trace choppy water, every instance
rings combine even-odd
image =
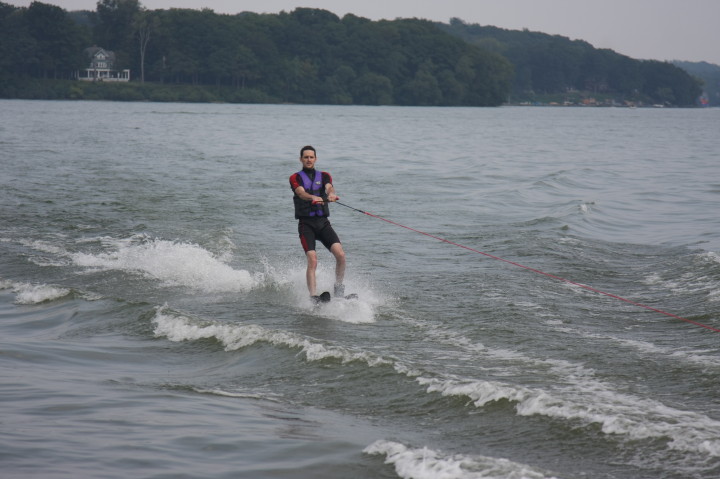
[[[318,167],[332,172],[341,202],[476,250],[599,289],[714,328],[720,328],[720,110],[499,108],[495,109],[410,108],[0,101],[0,465],[3,477],[206,478],[713,478],[720,474],[720,333],[520,268],[335,205],[331,217],[348,253],[347,289],[361,299],[314,310],[306,296],[303,253],[297,240],[288,177],[299,168],[299,147],[310,142],[318,148]],[[331,255],[322,250],[318,284],[327,290],[332,282]]]

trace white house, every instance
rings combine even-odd
[[[127,82],[130,80],[130,69],[119,70],[115,70],[115,53],[96,46],[83,50],[90,61],[89,67],[83,70],[77,72],[77,79],[84,81],[96,81]]]

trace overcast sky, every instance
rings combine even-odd
[[[720,65],[720,0],[432,0],[171,0],[140,0],[141,4],[148,9],[187,8],[209,8],[218,13],[236,13],[243,11],[262,13],[277,13],[283,10],[291,11],[298,7],[322,8],[333,12],[339,16],[349,13],[375,20],[415,17],[445,22],[455,16],[467,22],[513,29],[527,29],[584,40],[599,48],[608,48],[637,59],[706,61]],[[43,3],[55,4],[67,10],[95,10],[97,0],[44,0]],[[28,6],[32,0],[2,0],[17,6]]]

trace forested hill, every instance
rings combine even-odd
[[[701,102],[707,106],[720,106],[720,66],[706,62],[673,61],[673,64],[683,69],[692,75],[698,78],[702,81],[703,85],[704,94]]]
[[[114,52],[120,68],[131,68],[135,79],[165,85],[162,95],[171,95],[169,85],[207,86],[213,100],[340,104],[451,105],[492,106],[506,102],[510,91],[512,67],[502,56],[471,45],[440,30],[430,21],[411,19],[375,22],[349,14],[341,18],[326,10],[299,8],[289,13],[269,14],[242,13],[237,15],[216,14],[211,10],[172,9],[151,11],[142,9],[137,0],[100,0],[96,12],[74,12],[71,17],[61,8],[35,2],[26,8],[16,8],[0,2],[0,75],[13,81],[14,91],[22,93],[26,83],[18,78],[68,78],[82,66],[82,49],[94,44]],[[12,95],[13,88],[6,88],[0,95]],[[143,49],[141,38],[148,40]]]
[[[36,1],[23,9],[0,2],[0,96],[24,98],[96,98],[201,101],[278,102],[334,104],[492,106],[538,94],[582,90],[623,100],[692,106],[701,92],[695,80],[682,70],[667,63],[634,60],[608,50],[598,50],[586,43],[538,33],[468,25],[457,19],[445,25],[415,18],[374,21],[348,14],[341,18],[326,10],[302,8],[277,14],[242,13],[235,15],[217,14],[211,10],[170,9],[148,11],[136,0],[99,0],[96,11],[67,12],[61,8]],[[133,81],[123,85],[93,85],[69,80],[88,63],[82,51],[93,44],[115,52],[117,69],[131,68]]]
[[[651,60],[636,60],[607,49],[597,49],[585,41],[570,39],[566,37],[525,30],[508,30],[495,27],[469,24],[455,18],[448,24],[437,23],[439,28],[472,44],[504,56],[514,65],[515,73],[512,88],[515,97],[530,97],[535,94],[548,94],[578,91],[611,95],[619,99],[674,105],[688,106],[696,104],[701,91],[698,81],[682,69],[670,63]]]

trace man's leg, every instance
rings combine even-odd
[[[336,294],[338,290],[337,286],[343,284],[346,263],[345,254],[343,249],[341,243],[337,242],[331,246],[330,251],[335,257],[336,261],[336,271],[335,269],[336,279],[335,283],[336,285]],[[342,293],[335,295],[344,295]]]
[[[316,296],[316,279],[317,257],[315,249],[316,240],[315,235],[315,231],[311,225],[301,220],[298,224],[299,237],[307,258],[306,281],[310,296]]]
[[[310,296],[317,296],[316,287],[316,277],[317,259],[317,255],[315,250],[310,250],[306,252],[307,262],[306,278],[308,290],[309,290]]]

